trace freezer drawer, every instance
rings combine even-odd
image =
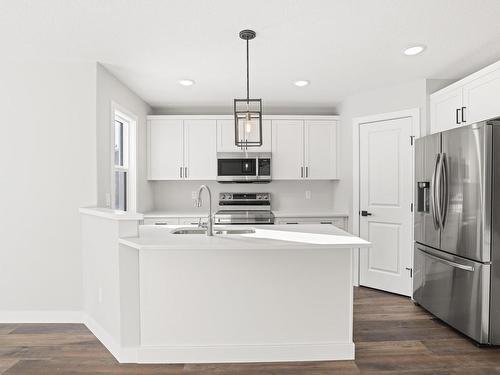
[[[445,253],[416,243],[414,255],[414,300],[434,315],[468,336],[480,343],[489,343],[489,297],[490,265],[472,261]]]

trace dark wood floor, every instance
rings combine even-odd
[[[172,365],[139,365],[119,364],[94,336],[81,324],[0,324],[0,374],[42,375],[47,374],[214,374],[222,375],[237,374],[245,375],[254,374],[267,375],[271,374],[310,375],[335,374],[394,374],[443,375],[448,374],[487,375],[500,374],[500,348],[478,348],[473,343],[438,321],[412,303],[409,299],[365,288],[355,288],[354,326],[356,349],[356,361],[246,364]]]

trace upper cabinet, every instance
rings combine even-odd
[[[430,111],[431,133],[435,133],[453,128],[462,124],[462,87],[448,90],[442,90],[431,96],[430,103]]]
[[[271,163],[272,179],[303,179],[305,175],[304,166],[304,121],[300,120],[272,120],[272,132],[273,136],[272,141],[272,156]]]
[[[337,116],[271,116],[263,120],[263,145],[259,147],[252,147],[245,150],[235,146],[234,131],[234,120],[229,116],[149,116],[147,127],[148,151],[148,180],[216,180],[217,172],[217,152],[272,152],[272,179],[281,180],[337,180]],[[248,133],[249,140],[257,134]]]
[[[304,145],[304,157],[306,169],[306,178],[316,180],[322,180],[337,179],[337,121],[306,120],[304,124],[304,132],[305,136]]]
[[[273,143],[272,152],[272,178],[280,180],[306,179],[311,180],[330,180],[337,179],[337,120],[272,120]]]
[[[465,120],[469,123],[473,123],[493,118],[500,116],[500,66],[498,69],[492,72],[474,80],[468,83],[463,86],[463,104],[466,109],[464,114]]]
[[[169,120],[160,119],[156,120],[148,120],[147,132],[148,144],[148,179],[153,180],[176,180],[182,178],[184,165],[184,128],[182,120]]]
[[[497,62],[435,93],[430,96],[430,111],[431,133],[434,133],[486,120],[500,116],[500,102],[498,98],[500,95],[500,62]]]
[[[216,176],[216,120],[171,120],[161,119],[148,119],[148,179],[153,180],[215,180]]]
[[[248,147],[246,150],[243,148],[235,146],[235,138],[234,119],[225,119],[223,120],[217,120],[217,152],[239,152],[243,151],[262,152],[271,152],[271,141],[272,137],[271,130],[271,120],[263,120],[262,125],[262,146],[258,147]],[[258,132],[255,128],[253,131],[247,135],[246,139],[249,141],[258,141]]]

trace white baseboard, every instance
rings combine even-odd
[[[83,315],[81,311],[48,311],[44,310],[40,311],[14,311],[4,310],[0,312],[0,323],[83,323]]]
[[[349,360],[353,360],[355,353],[355,347],[354,343],[324,343],[320,344],[292,344],[270,345],[231,345],[209,346],[183,346],[161,347],[142,347],[138,348],[138,363],[206,363],[271,362],[308,361]]]
[[[216,363],[296,361],[354,360],[355,347],[353,343],[290,344],[268,345],[229,345],[207,346],[188,346],[136,347],[124,348],[99,324],[90,316],[79,311],[0,311],[0,323],[83,323],[110,352],[120,363]]]
[[[125,348],[121,347],[119,343],[99,324],[89,315],[85,314],[83,322],[87,327],[117,360],[118,362],[123,363],[138,363],[137,358],[137,348]]]

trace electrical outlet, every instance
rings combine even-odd
[[[100,286],[98,289],[98,302],[101,303],[102,303],[102,289]]]
[[[110,208],[111,206],[111,195],[110,193],[106,193],[105,197],[106,203],[106,207]]]
[[[193,198],[191,199],[196,199],[197,197],[197,192],[196,191],[192,191],[191,197]]]
[[[306,200],[310,200],[311,198],[311,191],[307,190],[306,192],[305,190],[305,198]]]

